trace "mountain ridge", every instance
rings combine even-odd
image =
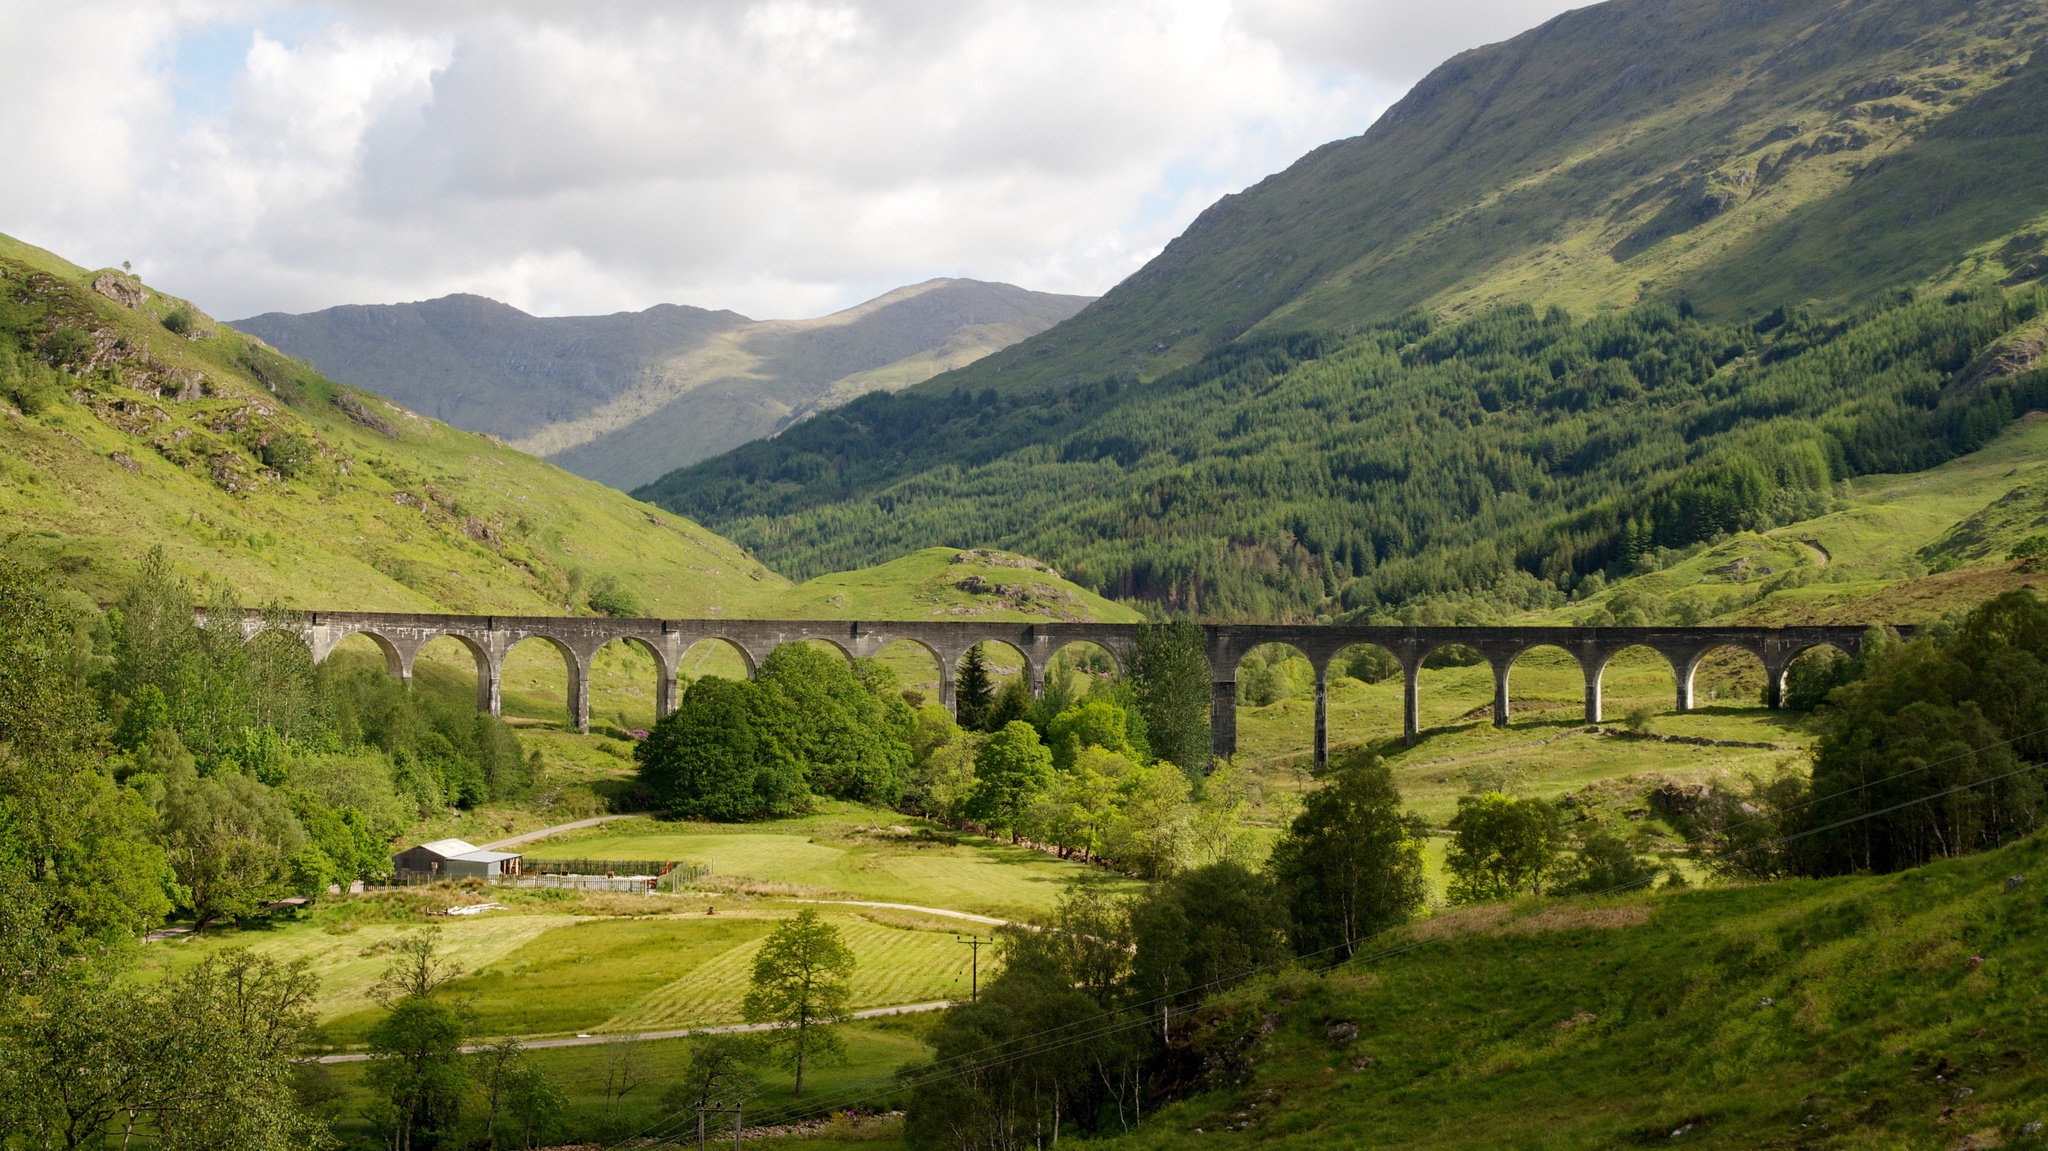
[[[1509,40],[1460,53],[1433,70],[1361,135],[1327,143],[1248,188],[1219,199],[1148,263],[1071,321],[928,386],[950,388],[1064,386],[1113,373],[1153,379],[1251,331],[1309,330],[1382,320],[1415,306],[1453,316],[1515,300],[1587,310],[1688,295],[1736,311],[1802,302],[1802,295],[1739,302],[1740,286],[1701,275],[1723,242],[1764,233],[1801,203],[1850,193],[1857,179],[1927,125],[2007,81],[2048,31],[2041,4],[2028,0],[1992,3],[1810,0],[1773,6],[1742,0],[1613,0],[1562,14]],[[2032,180],[1987,189],[2011,195],[2029,219],[2048,212],[2048,195]],[[2024,217],[1950,247],[1952,257],[2024,224]],[[1865,282],[1836,303],[1851,303],[1884,286]]]
[[[937,278],[901,287],[827,316],[797,320],[755,320],[735,312],[674,304],[597,316],[538,317],[480,295],[460,294],[392,305],[347,305],[307,314],[266,313],[229,324],[314,363],[340,380],[379,392],[466,430],[487,432],[576,472],[622,488],[783,427],[871,390],[900,388],[981,357],[1047,327],[1082,306],[1087,298],[1032,292],[1011,285],[954,278]]]
[[[1131,614],[1016,556],[929,554],[794,586],[712,531],[500,444],[414,412],[385,397],[341,384],[115,269],[90,270],[0,234],[0,548],[50,569],[79,594],[101,603],[118,597],[151,546],[208,594],[225,586],[244,604],[306,609],[538,614],[609,612],[671,617],[797,615],[807,618],[920,618],[936,612],[1008,619],[1131,618]]]
[[[2048,187],[2033,175],[2048,158],[2048,18],[2038,0],[1978,4],[1609,0],[1440,66],[1364,135],[1332,143],[1205,211],[1153,261],[1070,320],[979,362],[891,396],[877,396],[637,488],[638,495],[712,523],[797,577],[936,543],[1025,549],[1101,592],[1238,617],[1402,610],[1410,600],[1452,595],[1565,596],[1596,567],[1616,575],[1652,547],[1691,546],[1694,529],[1652,528],[1662,499],[1719,501],[1780,525],[1821,505],[1824,488],[1869,467],[1913,471],[1985,441],[1930,421],[2010,419],[1968,408],[1951,337],[1975,349],[2032,314],[2028,286],[2048,270]],[[1735,496],[1717,459],[1795,409],[1816,455]],[[1838,377],[1841,359],[1869,356],[1855,381]],[[1861,438],[1899,433],[1890,450]]]

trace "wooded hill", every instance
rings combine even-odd
[[[893,450],[879,459],[810,426],[691,475],[692,485],[647,493],[708,518],[791,572],[804,576],[924,542],[977,536],[1064,564],[1071,576],[1100,591],[1233,618],[1386,611],[1432,597],[1477,593],[1518,608],[1553,606],[1593,571],[1629,572],[1647,555],[1740,529],[1792,522],[1829,509],[1835,482],[1856,474],[1916,471],[1984,445],[2017,414],[2048,403],[2048,373],[2039,368],[2048,291],[1991,289],[1955,298],[1893,299],[1835,321],[1778,312],[1756,323],[1718,324],[1661,303],[1586,321],[1520,306],[1448,326],[1411,315],[1347,340],[1313,336],[1251,338],[1151,383],[1074,388],[1058,396],[928,397],[847,413]],[[742,469],[754,461],[776,469],[755,480]]]
[[[1830,484],[1855,474],[1924,468],[1978,443],[2034,403],[2047,187],[2029,175],[2048,152],[2048,64],[2031,58],[2048,27],[2037,4],[1690,3],[1611,3],[1567,14],[1512,41],[1461,55],[1433,73],[1362,137],[1332,144],[1204,214],[1154,262],[1073,319],[984,361],[891,397],[875,396],[651,484],[637,494],[724,530],[778,570],[800,578],[938,543],[1029,550],[1099,592],[1230,617],[1385,611],[1431,597],[1475,593],[1518,607],[1563,599],[1589,571],[1626,572],[1632,556],[1739,528],[1789,522],[1829,507]]]

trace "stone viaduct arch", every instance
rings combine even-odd
[[[304,614],[300,629],[317,663],[348,635],[365,634],[383,650],[389,672],[409,681],[417,652],[429,640],[446,635],[462,641],[478,661],[479,709],[498,714],[501,667],[508,648],[523,639],[542,638],[561,652],[570,670],[570,711],[578,729],[589,729],[589,662],[603,644],[622,638],[651,653],[660,672],[656,714],[673,712],[677,702],[676,675],[684,652],[702,640],[721,640],[739,651],[751,674],[777,645],[804,640],[825,640],[855,658],[868,658],[895,641],[910,641],[928,650],[939,664],[941,702],[955,708],[955,671],[971,647],[984,640],[1005,642],[1023,654],[1032,692],[1041,695],[1050,658],[1066,645],[1086,640],[1107,650],[1120,669],[1129,667],[1140,625],[1097,623],[1016,623],[973,621],[895,621],[689,620],[482,616],[317,611]],[[1678,686],[1676,708],[1684,712],[1693,708],[1693,677],[1702,659],[1717,647],[1732,646],[1754,653],[1766,669],[1770,707],[1779,705],[1788,667],[1800,652],[1826,643],[1854,655],[1861,647],[1865,627],[1387,627],[1342,625],[1220,624],[1204,626],[1212,682],[1211,747],[1218,756],[1236,752],[1236,667],[1252,648],[1272,642],[1300,650],[1315,670],[1315,756],[1319,765],[1327,761],[1327,679],[1333,657],[1355,644],[1374,644],[1391,652],[1401,665],[1405,684],[1404,734],[1411,743],[1419,734],[1419,675],[1423,660],[1438,647],[1459,643],[1483,654],[1495,673],[1495,724],[1505,726],[1510,718],[1509,670],[1518,654],[1538,646],[1557,646],[1574,656],[1585,678],[1585,715],[1588,722],[1601,722],[1601,678],[1614,654],[1640,644],[1668,660]],[[253,634],[262,620],[251,612],[244,629]]]

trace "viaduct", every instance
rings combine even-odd
[[[389,673],[410,682],[417,653],[430,641],[445,636],[464,644],[476,661],[479,710],[499,715],[501,671],[510,648],[524,640],[539,640],[557,649],[568,669],[568,711],[580,731],[589,728],[589,669],[596,652],[611,642],[626,642],[651,655],[659,671],[656,713],[665,716],[677,706],[677,674],[684,652],[703,640],[723,641],[737,651],[751,674],[778,644],[824,640],[851,658],[870,657],[892,642],[909,641],[931,653],[939,669],[941,702],[955,708],[955,672],[971,648],[982,642],[1006,643],[1022,655],[1033,695],[1042,694],[1046,667],[1057,652],[1074,642],[1100,645],[1123,667],[1132,654],[1140,625],[1095,623],[923,622],[522,617],[315,611],[301,615],[301,632],[316,661],[325,660],[346,637],[363,634],[383,652]],[[1506,727],[1510,713],[1510,670],[1518,655],[1537,647],[1557,647],[1574,656],[1584,676],[1586,721],[1601,722],[1601,681],[1613,656],[1636,645],[1650,648],[1666,658],[1677,682],[1677,710],[1693,708],[1693,676],[1705,655],[1726,646],[1753,653],[1767,671],[1768,703],[1778,706],[1792,659],[1809,648],[1828,644],[1853,655],[1863,642],[1863,627],[1407,627],[1217,624],[1204,627],[1212,688],[1211,729],[1214,754],[1231,756],[1236,750],[1236,675],[1240,660],[1256,646],[1278,643],[1292,646],[1308,659],[1315,671],[1315,758],[1319,765],[1327,761],[1327,674],[1336,655],[1355,645],[1378,645],[1399,661],[1405,680],[1404,732],[1410,743],[1419,735],[1419,673],[1430,652],[1452,644],[1479,651],[1494,671],[1494,724]],[[253,612],[243,625],[251,634],[263,624]]]

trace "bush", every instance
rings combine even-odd
[[[317,447],[307,436],[294,432],[280,432],[269,437],[259,447],[258,456],[264,464],[287,479],[297,477],[309,471],[318,457]]]
[[[1640,889],[1648,886],[1660,870],[1638,857],[1625,839],[1604,827],[1588,834],[1572,862],[1573,878],[1553,889],[1559,894],[1603,894]]]
[[[586,601],[592,610],[613,618],[639,618],[643,610],[640,601],[630,590],[622,587],[615,576],[605,575],[596,580]]]
[[[95,342],[89,332],[74,326],[66,325],[58,328],[41,342],[41,352],[53,367],[74,371],[82,368],[89,363],[95,349]]]
[[[195,312],[189,305],[181,304],[163,318],[161,322],[164,328],[179,336],[188,336],[197,324],[197,317]]]

